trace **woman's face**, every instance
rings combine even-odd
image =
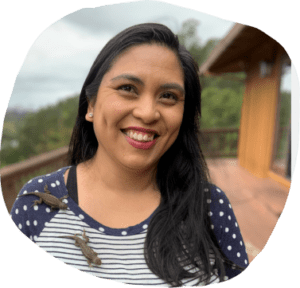
[[[102,160],[110,160],[130,168],[143,170],[155,167],[162,156],[170,147],[177,138],[183,117],[185,93],[184,88],[184,74],[178,59],[173,51],[167,48],[153,44],[135,46],[122,53],[115,61],[112,67],[104,76],[100,85],[95,103],[90,103],[86,116],[87,121],[93,122],[94,130],[99,146],[95,157]],[[92,111],[93,117],[88,116]]]

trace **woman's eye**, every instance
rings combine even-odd
[[[166,92],[168,93],[164,93],[161,97],[164,99],[167,99],[172,101],[174,102],[178,100],[178,99],[177,95],[176,95],[172,93]]]
[[[134,92],[134,88],[130,85],[123,85],[119,87],[118,90],[120,90],[128,92]]]

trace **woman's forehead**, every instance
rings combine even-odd
[[[108,73],[111,78],[117,77],[120,74],[125,73],[129,73],[130,71],[138,73],[147,73],[146,68],[158,73],[163,72],[167,75],[173,77],[179,81],[182,82],[184,78],[184,73],[179,59],[177,55],[172,50],[165,46],[154,44],[143,44],[141,45],[136,45],[127,49],[116,58],[113,62],[110,69],[105,73],[104,78]]]

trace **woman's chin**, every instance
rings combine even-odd
[[[146,162],[144,157],[137,157],[132,156],[130,157],[126,157],[122,162],[123,166],[131,170],[135,170],[138,172],[147,171],[147,170],[156,168],[158,162],[146,161],[148,162]],[[147,160],[149,160],[148,158]]]

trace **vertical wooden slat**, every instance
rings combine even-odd
[[[274,124],[276,119],[277,106],[280,83],[281,57],[283,52],[278,45],[277,53],[272,73],[269,77],[261,78],[259,71],[259,61],[252,62],[251,67],[248,72],[248,76],[246,82],[246,91],[243,102],[240,135],[240,140],[238,157],[241,165],[256,176],[259,177],[267,177],[272,157],[275,128]]]

